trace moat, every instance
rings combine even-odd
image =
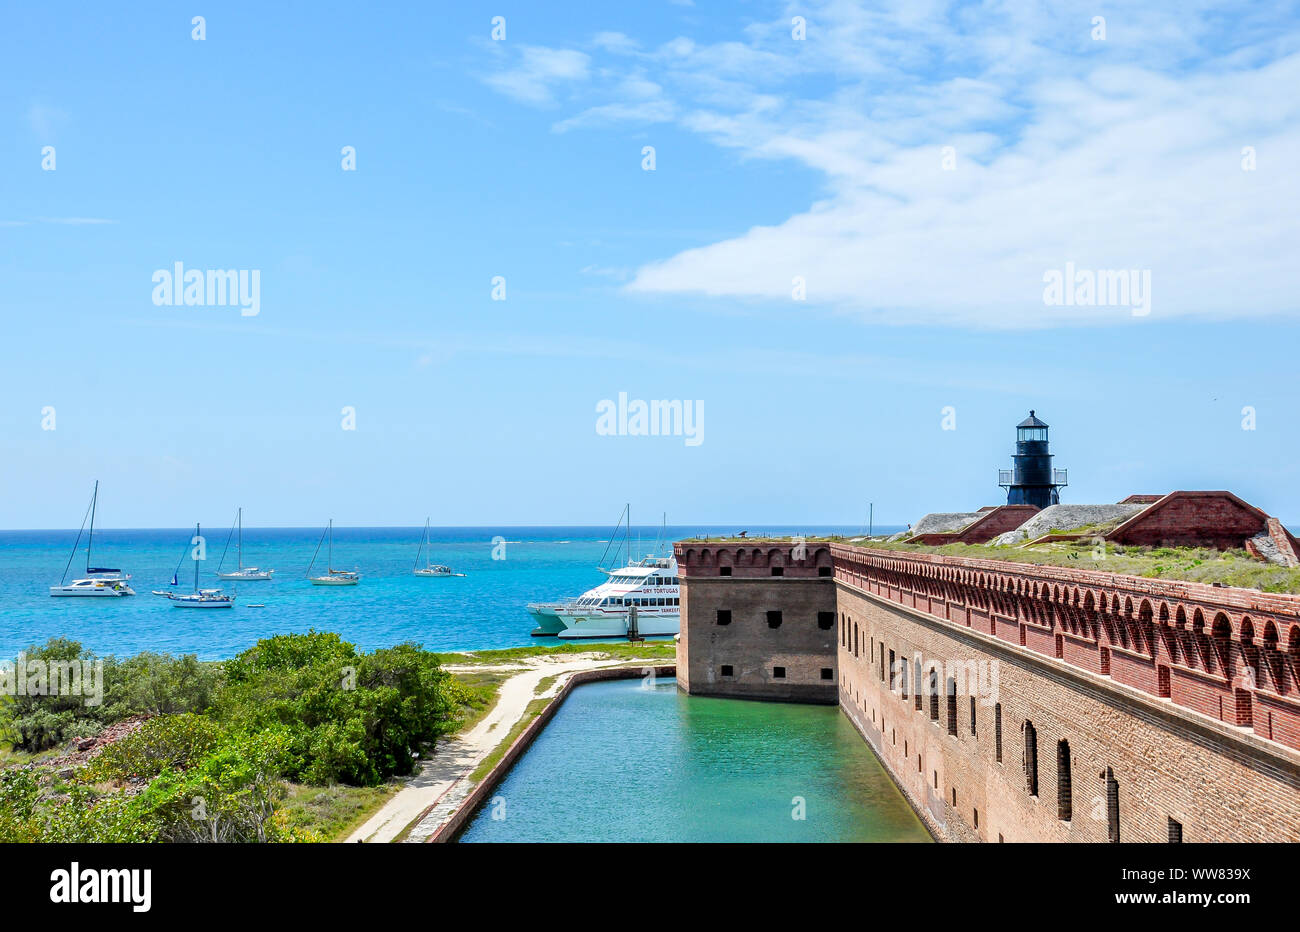
[[[460,841],[783,842],[928,842],[930,836],[866,744],[836,707],[696,697],[679,691],[673,679],[659,679],[652,687],[634,679],[578,686],[464,831]]]

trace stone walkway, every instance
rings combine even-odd
[[[494,667],[446,665],[448,671],[519,671],[501,685],[496,703],[486,716],[466,733],[443,740],[408,784],[347,838],[348,842],[392,842],[419,818],[404,840],[423,843],[452,814],[475,786],[468,778],[481,761],[506,738],[534,699],[554,696],[574,672],[638,663],[657,666],[664,660],[599,660],[592,654],[561,659],[547,656],[531,658],[520,664]],[[536,692],[540,681],[553,676],[557,679],[542,693]]]

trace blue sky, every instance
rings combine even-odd
[[[646,518],[666,510],[671,523],[856,523],[873,500],[879,524],[998,502],[995,468],[1009,464],[1014,425],[1032,407],[1052,425],[1057,464],[1072,470],[1067,501],[1115,501],[1130,493],[1225,487],[1294,525],[1300,518],[1296,376],[1300,178],[1300,18],[1290,5],[1026,5],[648,2],[643,4],[398,4],[10,5],[0,37],[0,309],[5,325],[0,382],[0,528],[75,527],[93,478],[102,480],[106,523],[117,526],[221,525],[240,503],[250,524],[456,524],[608,524],[627,500]],[[173,266],[260,271],[260,313],[245,318],[236,307],[155,306],[152,275]],[[1045,306],[1042,275],[1067,264],[1150,272],[1151,308]],[[702,444],[674,436],[600,436],[597,403],[627,396],[703,402]],[[342,147],[356,148],[356,171],[341,170]],[[493,276],[506,278],[506,301],[491,300]],[[356,430],[342,430],[342,407],[356,408]],[[195,14],[206,17],[206,39],[191,38]],[[505,17],[505,40],[491,39],[493,16]],[[56,170],[41,170],[44,146],[54,146]],[[655,171],[642,170],[644,146],[654,147]]]

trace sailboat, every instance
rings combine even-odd
[[[224,595],[220,589],[200,589],[200,560],[194,555],[194,589],[192,593],[181,595],[165,590],[154,590],[153,594],[168,599],[176,607],[213,608],[225,608],[234,607],[235,595]],[[200,526],[196,523],[195,538],[201,537]],[[178,579],[174,572],[172,585],[177,585]]]
[[[242,563],[242,506],[237,511],[237,519],[228,536],[216,574],[219,579],[236,580],[271,580],[275,570],[263,570],[257,567],[244,567]],[[238,570],[223,573],[221,569],[228,549],[231,534],[233,534],[238,527],[237,552]]]
[[[313,585],[324,586],[346,586],[357,585],[360,579],[360,574],[354,571],[333,570],[332,565],[332,519],[330,519],[327,529],[323,532],[322,536],[307,572],[308,578]],[[329,546],[327,560],[327,574],[323,576],[312,576],[311,571],[319,552],[320,546],[328,538]]]
[[[96,480],[91,502],[88,509],[89,527],[86,555],[86,576],[67,584],[68,571],[79,547],[81,533],[86,527],[85,516],[67,564],[60,585],[49,587],[51,597],[122,597],[136,594],[128,584],[131,575],[123,573],[120,569],[95,567],[91,566],[91,555],[94,521],[97,504],[98,481]]]
[[[449,566],[427,562],[424,566],[420,566],[420,559],[424,548],[428,542],[430,523],[430,519],[426,517],[426,523],[420,545],[417,554],[413,571],[414,575],[429,577],[463,577],[467,574],[454,572]]]

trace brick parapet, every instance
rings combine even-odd
[[[993,636],[1147,694],[1294,749],[1300,749],[1300,597],[1171,580],[1158,580],[1096,571],[831,544],[837,579],[893,602]]]

